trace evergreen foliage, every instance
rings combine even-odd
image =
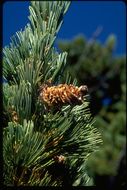
[[[116,39],[114,35],[109,36],[104,45],[95,39],[92,40],[92,42],[87,40],[85,37],[80,35],[76,37],[71,41],[59,41],[58,45],[60,50],[69,52],[67,58],[68,64],[66,68],[65,73],[69,72],[72,78],[76,78],[78,85],[83,84],[88,85],[89,92],[91,97],[91,102],[90,106],[92,114],[96,116],[96,120],[95,125],[100,131],[102,135],[103,142],[103,146],[98,151],[91,155],[87,163],[87,168],[91,176],[94,176],[96,182],[96,176],[113,176],[117,175],[119,164],[123,150],[125,146],[126,140],[125,136],[126,132],[126,75],[126,64],[125,66],[126,59],[124,55],[120,56],[114,56],[113,51],[115,47]],[[100,183],[100,177],[98,183]]]
[[[53,86],[63,82],[62,75],[64,71],[66,64],[67,53],[58,53],[53,46],[54,41],[63,21],[63,17],[67,10],[71,2],[61,1],[32,1],[29,8],[30,12],[30,24],[27,25],[24,30],[19,31],[12,39],[11,44],[3,49],[3,78],[7,82],[3,84],[3,105],[4,109],[3,116],[3,147],[4,169],[4,184],[11,186],[64,186],[71,185],[75,186],[80,185],[89,185],[90,178],[89,177],[86,170],[86,163],[91,153],[98,150],[101,143],[102,142],[100,134],[93,124],[94,122],[91,116],[89,108],[89,102],[85,96],[82,105],[65,105],[59,110],[54,112],[52,109],[47,109],[44,104],[39,98],[39,89],[40,85],[45,83],[51,79]],[[70,84],[70,78],[68,74],[65,78],[64,82]],[[75,79],[72,83],[75,84]]]

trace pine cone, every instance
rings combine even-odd
[[[82,103],[83,99],[83,97],[88,91],[88,89],[86,85],[85,85],[78,87],[71,84],[70,85],[64,84],[60,84],[57,86],[49,86],[45,84],[45,85],[42,86],[40,91],[40,95],[39,97],[41,101],[42,101],[50,107],[54,106],[55,105],[73,104],[77,104]]]

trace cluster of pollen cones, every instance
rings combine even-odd
[[[88,90],[87,86],[85,85],[78,87],[71,84],[67,85],[68,84],[60,84],[56,86],[51,86],[45,85],[41,88],[40,95],[40,99],[49,106],[52,106],[58,104],[72,104],[78,102],[76,103],[82,102],[83,98],[83,96],[87,94]]]

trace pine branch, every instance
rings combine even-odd
[[[5,125],[4,132],[3,151],[4,149],[4,170],[5,184],[18,186],[22,185],[49,186],[58,186],[70,184],[71,185],[79,185],[88,183],[89,178],[86,172],[85,166],[88,158],[91,153],[98,149],[98,148],[101,143],[101,137],[99,132],[94,128],[86,96],[82,98],[80,88],[72,86],[73,90],[69,90],[70,86],[68,85],[67,87],[70,98],[66,92],[63,99],[74,98],[71,104],[69,100],[67,105],[57,105],[54,111],[53,107],[46,107],[45,102],[39,99],[39,88],[41,84],[46,85],[50,78],[52,82],[51,85],[58,85],[62,81],[62,77],[66,64],[67,53],[66,52],[58,54],[53,47],[54,41],[63,21],[63,17],[71,3],[58,1],[53,2],[49,1],[38,2],[32,1],[30,8],[30,23],[26,26],[24,31],[17,32],[16,36],[12,37],[12,42],[9,47],[4,47],[3,72],[3,77],[8,82],[4,86],[4,107],[5,113],[8,117],[8,120]],[[64,92],[56,94],[61,97]],[[67,83],[71,80],[68,74]],[[51,101],[55,97],[51,94]],[[66,182],[67,176],[70,181]],[[74,176],[72,171],[76,171]],[[62,101],[63,98],[57,97]],[[72,82],[76,84],[76,80]]]
[[[4,129],[3,148],[3,154],[5,166],[5,172],[7,176],[7,172],[11,167],[10,176],[11,174],[10,183],[14,185],[19,185],[32,183],[31,178],[36,177],[36,172],[37,172],[50,165],[54,162],[51,158],[51,154],[55,154],[55,149],[49,150],[51,151],[46,151],[46,145],[49,141],[50,137],[42,135],[42,133],[34,131],[34,126],[33,122],[26,122],[25,119],[22,127],[20,124],[18,124],[10,122],[7,128]],[[38,180],[40,181],[35,183],[42,183],[42,181]],[[5,182],[9,180],[5,178]],[[35,175],[32,173],[35,172]]]

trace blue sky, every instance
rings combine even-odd
[[[118,55],[125,54],[126,50],[126,24],[125,26],[126,20],[126,9],[125,4],[121,1],[107,1],[103,2],[99,1],[73,1],[70,6],[69,9],[64,18],[64,22],[58,34],[57,39],[57,40],[62,39],[72,39],[76,36],[80,34],[82,34],[88,39],[90,39],[95,31],[99,26],[103,27],[102,33],[98,36],[97,40],[101,41],[101,43],[104,43],[107,38],[110,34],[115,34],[117,39],[117,45],[115,50],[115,54]],[[29,22],[28,18],[29,12],[29,4],[28,0],[27,2],[6,1],[6,3],[4,3],[3,10],[3,46],[8,45],[9,45],[11,36],[21,29],[24,29],[25,25]]]

